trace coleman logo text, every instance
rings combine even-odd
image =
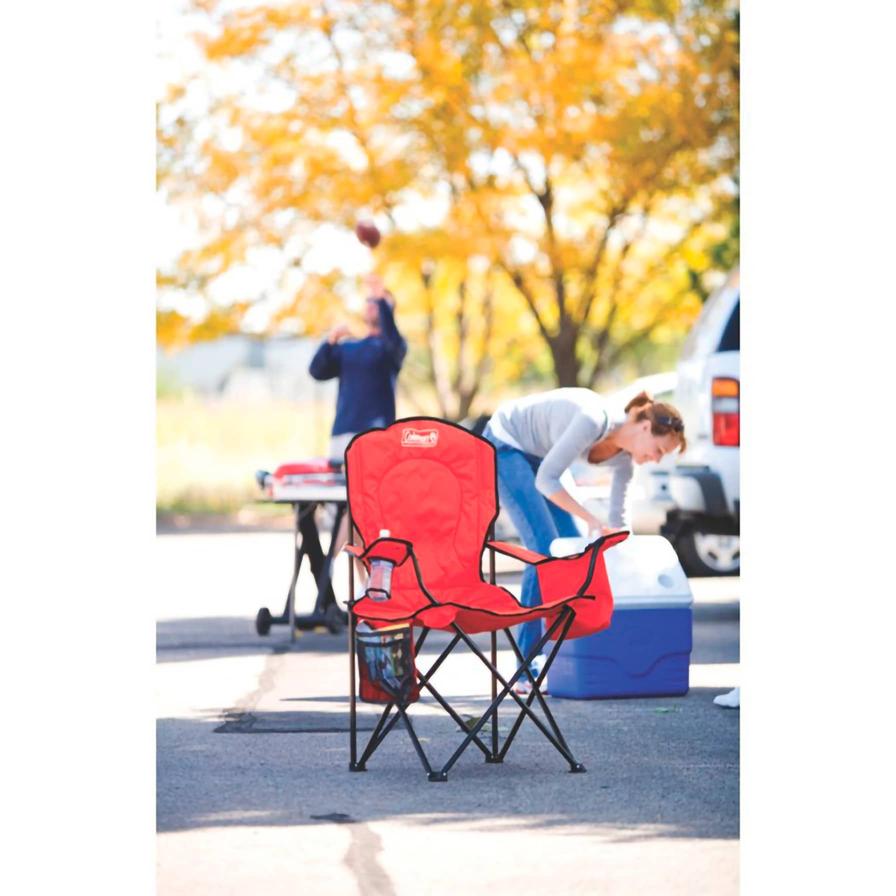
[[[404,447],[410,447],[431,448],[436,446],[438,442],[438,431],[434,429],[426,430],[419,430],[407,428],[402,431],[401,444]]]

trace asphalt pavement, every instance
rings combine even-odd
[[[253,630],[258,606],[282,610],[291,567],[291,535],[286,533],[163,534],[156,539],[157,648],[157,775],[158,891],[161,896],[216,894],[422,894],[551,892],[565,894],[736,894],[739,876],[739,712],[714,706],[711,697],[739,684],[739,578],[690,580],[695,597],[691,689],[685,697],[580,701],[548,698],[550,707],[587,775],[569,775],[566,763],[530,722],[523,725],[503,765],[486,765],[476,749],[467,750],[443,784],[428,782],[406,732],[397,727],[361,774],[348,773],[348,667],[345,635],[307,631],[291,643],[283,626],[262,639]],[[486,670],[469,654],[457,653],[440,669],[441,689],[464,714],[480,715],[489,686]],[[412,709],[424,746],[440,762],[452,752],[458,736],[453,723],[428,699]],[[362,738],[375,725],[374,707],[361,706]],[[432,632],[423,652],[434,657],[448,636]],[[310,575],[300,580],[300,608],[312,604]],[[519,575],[502,565],[502,583],[518,588]],[[499,653],[499,666],[510,671],[512,657],[506,648]],[[335,586],[345,588],[344,565],[340,565]],[[498,728],[507,731],[508,711]]]

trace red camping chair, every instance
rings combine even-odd
[[[514,545],[490,540],[498,511],[495,454],[493,444],[459,426],[433,417],[403,418],[385,429],[369,430],[353,438],[346,451],[350,543],[357,528],[363,545],[347,544],[345,549],[362,560],[369,571],[372,561],[387,560],[393,564],[387,599],[370,585],[362,598],[349,601],[350,667],[350,771],[365,771],[367,761],[401,717],[430,781],[441,781],[471,742],[484,754],[486,763],[502,762],[524,718],[528,717],[569,764],[571,772],[585,772],[584,766],[575,760],[540,690],[563,639],[591,634],[608,627],[614,604],[601,552],[628,537],[625,531],[600,538],[579,555],[553,559]],[[466,644],[491,672],[491,703],[471,731],[429,680],[459,642]],[[466,734],[440,771],[432,768],[406,711],[423,688],[430,693]],[[494,555],[495,550],[536,566],[543,602],[539,607],[524,608],[508,590],[495,585]],[[356,657],[363,699],[386,704],[365,749],[358,758],[356,715]],[[431,628],[455,634],[429,670],[421,674],[414,662]],[[522,656],[510,627],[544,617],[546,630],[527,658]],[[497,669],[497,631],[503,629],[519,665],[508,680]],[[498,705],[508,696],[515,701],[520,711],[502,746],[498,737]],[[530,673],[530,663],[553,640],[553,646],[537,679]],[[470,635],[491,632],[491,659],[487,658]],[[482,580],[481,560],[484,548],[490,549],[490,582]],[[524,675],[532,685],[525,700],[512,689]],[[484,743],[478,733],[491,718],[491,745]],[[354,594],[353,566],[349,564],[350,593]],[[544,718],[539,718],[531,705],[537,700]],[[382,529],[389,529],[389,537],[377,537]],[[422,630],[413,645],[414,627]]]

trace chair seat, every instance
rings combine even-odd
[[[573,596],[550,600],[539,606],[530,608],[522,607],[513,594],[503,587],[479,581],[465,585],[433,589],[432,594],[438,605],[421,604],[421,596],[425,601],[425,596],[420,590],[408,587],[396,589],[390,601],[375,601],[365,597],[354,604],[353,611],[357,617],[372,623],[388,624],[412,621],[416,625],[437,629],[450,629],[455,623],[468,633],[475,633],[495,631],[530,620],[555,617],[563,606],[571,605],[578,617],[586,617],[589,632],[599,631],[609,625],[613,604],[610,595],[593,595]]]

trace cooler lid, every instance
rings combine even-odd
[[[669,541],[661,536],[647,535],[634,535],[602,553],[613,594],[614,610],[687,607],[694,603],[688,580]],[[558,538],[551,545],[552,556],[565,556],[582,551],[587,545],[588,539]]]

